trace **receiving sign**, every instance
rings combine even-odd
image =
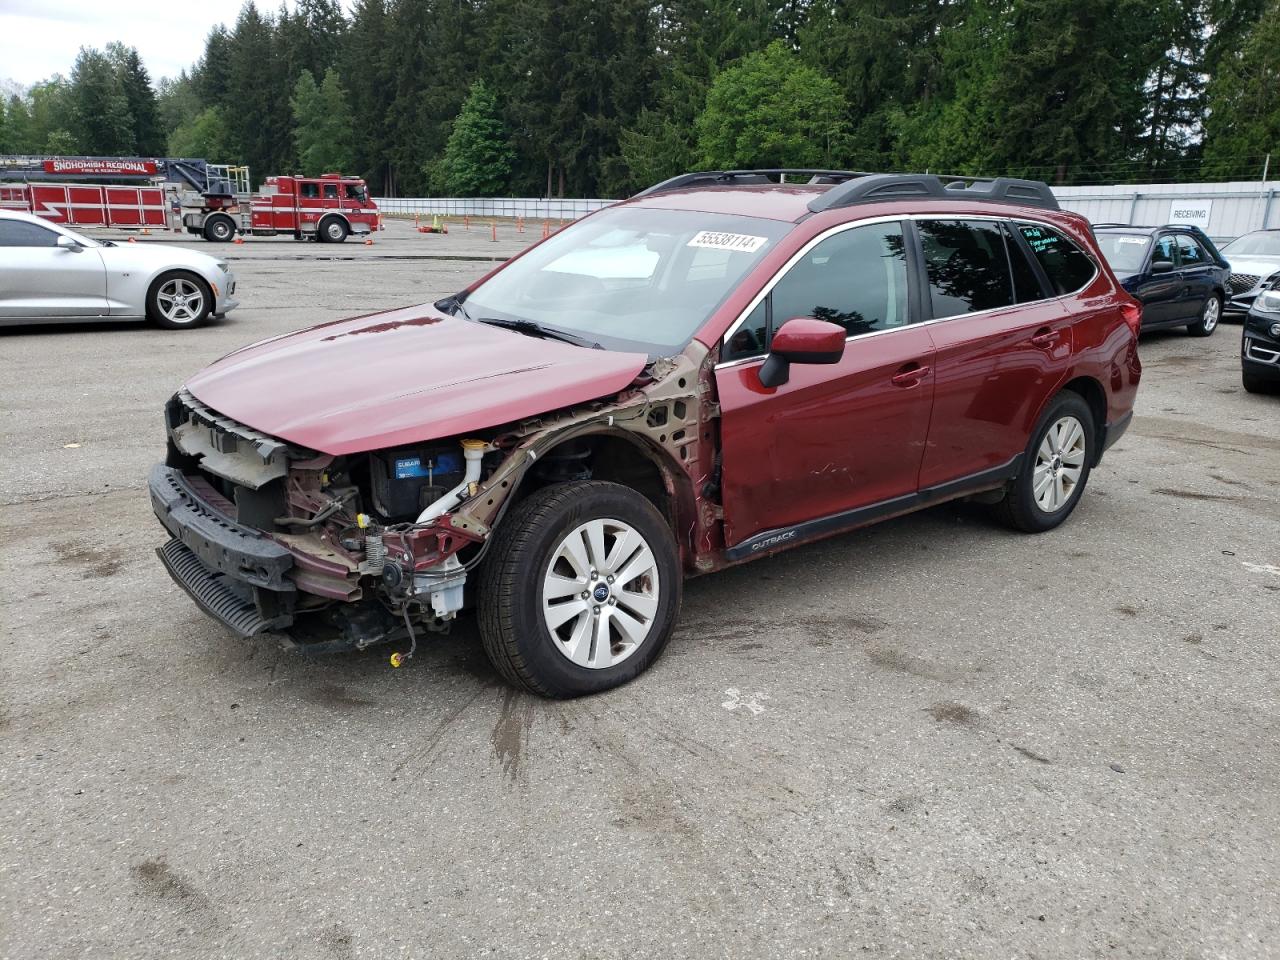
[[[1212,208],[1212,201],[1200,201],[1175,200],[1171,204],[1169,216],[1167,222],[1171,224],[1196,226],[1207,232]]]

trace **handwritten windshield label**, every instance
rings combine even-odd
[[[698,247],[716,249],[722,249],[738,252],[754,253],[767,243],[767,238],[763,237],[711,231],[700,231],[686,245],[690,247]]]
[[[1124,244],[1146,245],[1149,239],[1141,237],[1122,236],[1118,238],[1118,242]]]

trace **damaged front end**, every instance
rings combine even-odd
[[[266,435],[210,409],[183,389],[166,406],[168,456],[150,472],[149,486],[154,511],[173,539],[156,551],[170,574],[204,611],[244,637],[270,632],[284,634],[305,651],[332,652],[416,639],[419,630],[443,631],[471,599],[468,576],[483,559],[492,532],[518,497],[542,485],[603,476],[642,488],[672,522],[688,573],[708,569],[719,543],[710,365],[706,350],[694,341],[682,355],[653,362],[622,394],[462,437],[338,456],[305,449]]]

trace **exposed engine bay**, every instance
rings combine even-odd
[[[589,479],[600,469],[615,477],[632,462],[652,461],[651,498],[665,502],[669,513],[697,515],[692,491],[712,482],[709,430],[703,429],[715,406],[700,399],[705,349],[695,345],[697,356],[656,361],[633,389],[618,397],[464,437],[339,456],[299,448],[220,415],[183,389],[167,404],[168,458],[153,470],[150,485],[154,511],[175,539],[158,552],[171,574],[205,610],[246,636],[268,631],[283,633],[306,651],[329,652],[409,640],[411,657],[419,630],[444,631],[469,601],[468,575],[483,560],[490,534],[517,496],[547,484]]]

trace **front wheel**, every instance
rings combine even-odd
[[[185,272],[176,272],[162,275],[152,285],[147,295],[146,312],[149,319],[158,326],[168,329],[186,329],[200,326],[206,322],[213,307],[213,298],[211,290],[205,282],[194,274]]]
[[[1206,300],[1201,312],[1200,318],[1195,322],[1188,325],[1187,330],[1192,336],[1203,337],[1210,336],[1218,326],[1221,316],[1222,301],[1218,294],[1212,293]]]
[[[349,233],[347,225],[343,220],[337,217],[331,217],[321,223],[318,233],[318,238],[324,242],[340,243],[345,241]]]
[[[516,506],[499,526],[481,572],[478,598],[480,631],[485,650],[495,667],[509,682],[544,696],[566,698],[607,690],[634,679],[658,657],[674,629],[682,588],[677,549],[669,527],[654,505],[634,490],[611,482],[587,481],[556,485],[537,491]]]
[[[1002,521],[1015,529],[1025,532],[1043,532],[1057,527],[1071,514],[1083,493],[1095,458],[1096,430],[1090,406],[1077,394],[1066,390],[1053,399],[1038,421],[1023,459],[1023,467],[997,508]]]

